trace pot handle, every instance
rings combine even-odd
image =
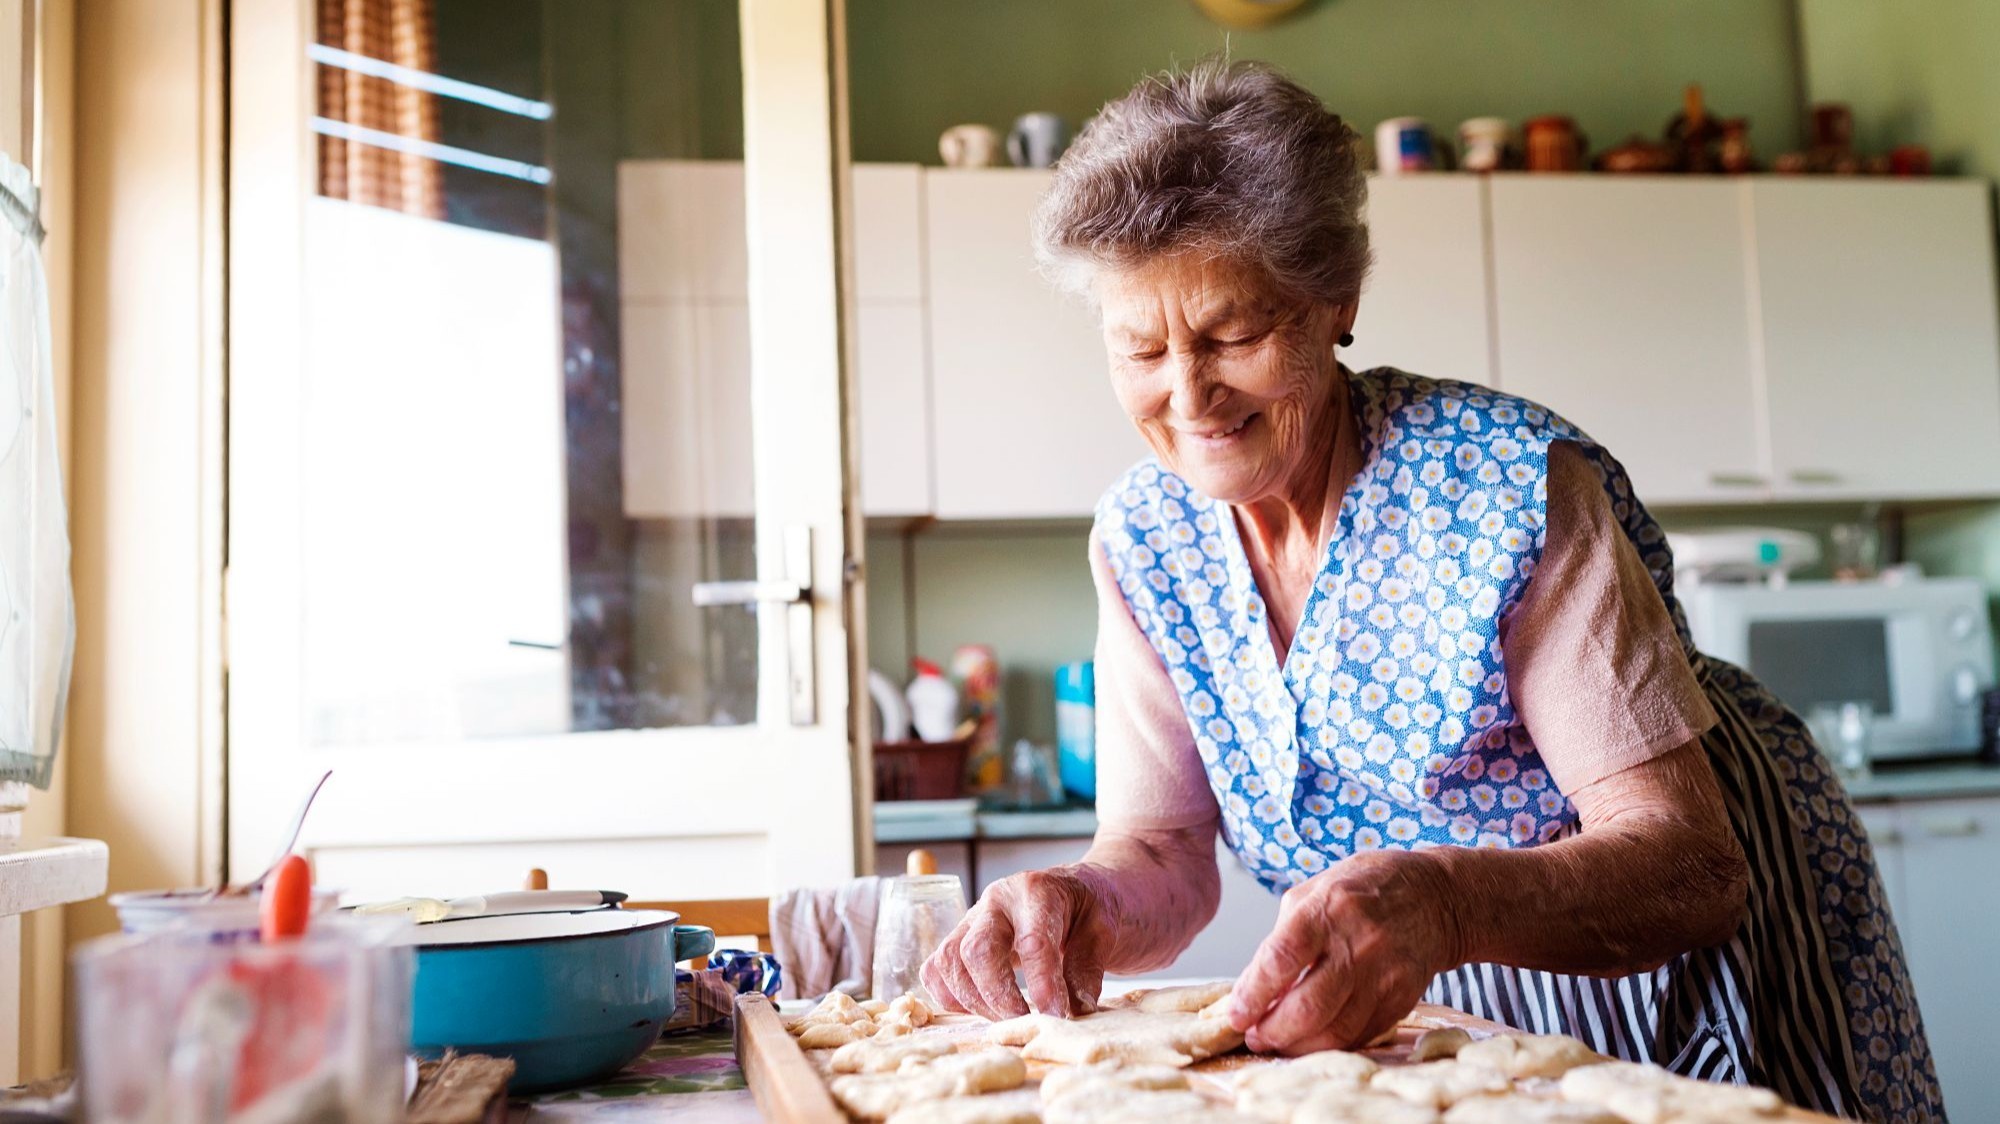
[[[713,929],[705,926],[687,925],[675,925],[672,962],[677,963],[689,960],[706,958],[715,948],[715,934]]]

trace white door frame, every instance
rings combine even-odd
[[[291,420],[299,416],[303,210],[311,189],[311,68],[302,52],[312,27],[308,0],[236,0],[233,27],[230,295],[231,543],[226,587],[229,654],[229,871],[235,877],[262,867],[298,793],[322,767],[336,770],[306,830],[306,847],[419,846],[517,841],[644,840],[762,836],[767,860],[762,891],[847,878],[864,864],[866,745],[856,742],[860,616],[848,593],[861,544],[843,389],[842,247],[846,208],[845,85],[835,80],[841,0],[741,0],[755,482],[760,577],[783,577],[785,530],[811,530],[815,719],[794,726],[786,686],[784,613],[760,614],[758,722],[744,727],[656,729],[443,743],[308,748],[301,737],[299,458]]]

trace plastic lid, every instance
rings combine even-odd
[[[939,665],[921,657],[912,658],[912,664],[917,676],[933,676],[942,677],[943,673]]]

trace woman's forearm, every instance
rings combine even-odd
[[[1446,903],[1450,944],[1459,962],[1488,962],[1570,973],[1611,976],[1652,969],[1689,950],[1724,943],[1734,934],[1746,906],[1747,864],[1717,797],[1673,807],[1673,801],[1621,812],[1616,790],[1596,794],[1596,816],[1586,815],[1583,832],[1553,844],[1516,850],[1441,848],[1412,855],[1431,865],[1437,891]],[[1687,767],[1708,768],[1698,745],[1675,752],[1694,756],[1666,773],[1668,780]]]
[[[1101,828],[1085,858],[1072,869],[1094,890],[1113,932],[1104,968],[1110,972],[1129,973],[1154,970],[1169,966],[1213,917],[1220,899],[1220,880],[1215,858],[1215,825],[1213,821],[1197,827],[1167,831],[1119,831]]]

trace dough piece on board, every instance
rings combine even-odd
[[[1122,1008],[1069,1019],[1033,1014],[993,1024],[987,1031],[988,1040],[1003,1045],[1019,1046],[1025,1059],[1072,1065],[1085,1065],[1107,1061],[1124,1064],[1182,1066],[1235,1049],[1242,1044],[1242,1035],[1223,1021],[1203,1018],[1191,1013],[1156,1012]]]
[[[1565,1035],[1523,1035],[1502,1034],[1464,1045],[1456,1054],[1457,1060],[1464,1064],[1487,1066],[1516,1079],[1534,1077],[1556,1079],[1572,1068],[1601,1062],[1605,1060],[1581,1041]]]
[[[1302,1102],[1291,1117],[1291,1124],[1438,1124],[1440,1117],[1435,1109],[1427,1105],[1419,1105],[1388,1094],[1335,1088],[1320,1091]]]
[[[889,1011],[889,1004],[883,1000],[871,998],[867,1000],[860,1001],[859,1007],[871,1017],[878,1019]]]
[[[906,994],[892,1001],[888,1008],[890,1016],[907,1021],[913,1028],[927,1025],[932,1021],[935,1012],[927,1003],[916,995]]]
[[[869,1017],[868,1012],[851,996],[836,990],[828,993],[805,1017],[805,1021],[836,1021],[850,1023],[860,1021]]]
[[[1624,1124],[1622,1118],[1606,1110],[1593,1106],[1552,1100],[1513,1095],[1489,1097],[1476,1097],[1461,1101],[1444,1114],[1444,1124]]]
[[[830,1069],[836,1073],[874,1073],[895,1071],[909,1058],[929,1060],[954,1052],[954,1046],[949,1040],[936,1037],[925,1037],[891,1041],[859,1040],[842,1046],[835,1051],[830,1061]]]
[[[1717,1084],[1680,1076],[1660,1067],[1626,1062],[1608,1062],[1576,1067],[1563,1075],[1558,1088],[1565,1101],[1601,1106],[1636,1124],[1667,1124],[1682,1118],[1722,1120],[1778,1116],[1783,1110],[1783,1101],[1771,1090],[1758,1087]]]
[[[1242,1117],[1190,1090],[1143,1090],[1109,1084],[1077,1086],[1051,1102],[1045,1102],[1043,1112],[1044,1124],[1219,1124],[1257,1124],[1252,1118]]]
[[[914,1029],[909,1022],[890,1016],[885,1016],[877,1025],[877,1031],[871,1038],[876,1041],[885,1041],[897,1039],[912,1034]]]
[[[1051,1069],[1040,1081],[1040,1095],[1043,1103],[1051,1103],[1071,1093],[1102,1086],[1130,1090],[1183,1090],[1189,1087],[1189,1080],[1181,1069],[1163,1066],[1121,1066],[1114,1062],[1082,1067],[1066,1067]]]
[[[1490,1068],[1463,1064],[1456,1060],[1443,1060],[1385,1068],[1375,1074],[1370,1083],[1371,1090],[1393,1094],[1413,1103],[1443,1110],[1468,1097],[1506,1093],[1511,1090],[1511,1081],[1503,1074]]]
[[[1136,1005],[1142,1011],[1157,1013],[1162,1012],[1199,1013],[1213,1004],[1230,996],[1234,985],[1234,980],[1222,980],[1201,984],[1160,988],[1142,994]]]
[[[1033,1092],[1023,1090],[918,1103],[900,1110],[888,1118],[887,1124],[1040,1124],[1042,1118]]]
[[[1415,1043],[1409,1061],[1414,1062],[1424,1062],[1455,1057],[1463,1047],[1473,1042],[1469,1034],[1463,1029],[1452,1027],[1431,1029],[1421,1033]]]
[[[1026,1080],[1026,1070],[1019,1057],[1006,1049],[987,1049],[924,1060],[907,1060],[897,1072],[854,1074],[837,1077],[829,1084],[833,1096],[850,1114],[870,1120],[886,1118],[915,1104],[1016,1089]]]
[[[1380,1066],[1364,1056],[1342,1051],[1323,1051],[1285,1063],[1262,1066],[1240,1072],[1233,1085],[1236,1110],[1267,1120],[1281,1122],[1289,1121],[1297,1108],[1314,1094],[1327,1090],[1363,1090]]]
[[[814,1022],[806,1025],[798,1037],[798,1044],[803,1049],[824,1049],[845,1047],[865,1037],[857,1026],[841,1022]]]

